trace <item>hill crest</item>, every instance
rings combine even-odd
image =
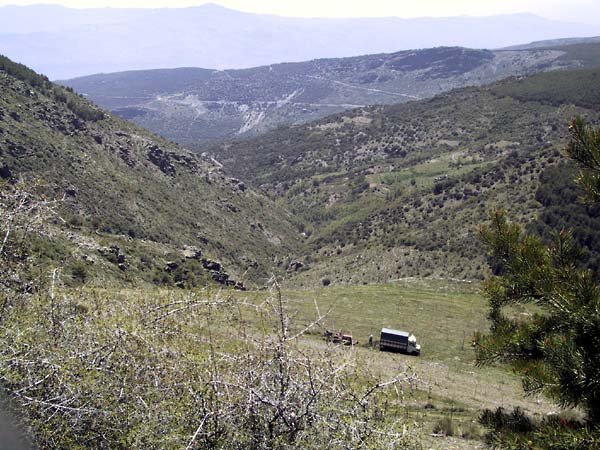
[[[257,135],[282,125],[301,124],[352,108],[375,104],[390,104],[427,98],[455,88],[484,84],[512,76],[520,76],[545,71],[600,65],[600,43],[540,49],[491,51],[453,47],[444,47],[335,59],[324,59],[264,66],[248,69],[222,71],[190,68],[126,72],[89,76],[62,82],[123,117],[176,141],[199,148],[198,142]]]

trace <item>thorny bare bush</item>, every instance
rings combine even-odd
[[[298,339],[324,318],[319,315],[314,322],[298,332],[292,334],[290,320],[278,283],[273,280],[271,296],[260,308],[264,323],[270,325],[259,335],[240,328],[240,350],[234,354],[217,352],[210,337],[209,377],[202,403],[201,420],[187,448],[251,448],[255,449],[314,448],[419,448],[413,431],[394,417],[399,413],[388,406],[401,397],[403,385],[414,381],[412,376],[405,373],[386,381],[377,378],[364,368],[353,352],[344,347],[330,347],[325,353],[303,347]]]
[[[405,421],[401,404],[402,390],[415,380],[408,372],[387,381],[370,372],[353,349],[317,344],[302,336],[323,319],[317,312],[314,323],[302,329],[295,328],[276,281],[271,296],[261,305],[230,298],[224,292],[196,291],[109,291],[94,289],[66,290],[57,286],[51,289],[28,289],[27,301],[5,303],[0,329],[0,380],[12,399],[24,412],[25,420],[40,448],[141,448],[221,449],[352,448],[420,448],[418,427]],[[22,231],[32,232],[43,223],[42,209],[25,207],[29,200],[14,204],[26,213],[18,219],[3,203],[2,218],[4,236],[2,265],[14,268],[12,284],[2,284],[7,299],[20,290],[18,265],[8,266],[7,255],[17,254],[18,242],[11,239],[22,235],[8,230],[7,222],[14,231],[18,222]]]
[[[30,269],[32,262],[28,253],[28,242],[31,236],[43,234],[48,219],[54,215],[54,210],[59,200],[47,200],[35,194],[36,185],[30,186],[30,190],[25,190],[22,182],[15,185],[3,183],[0,186],[0,321],[2,320],[5,310],[18,305],[18,301],[32,292],[42,284],[39,280],[32,280]]]

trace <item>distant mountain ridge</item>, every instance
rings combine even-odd
[[[221,71],[189,68],[136,71],[88,76],[62,82],[119,115],[178,142],[193,146],[198,142],[257,135],[278,126],[303,123],[351,108],[374,104],[391,104],[431,97],[442,92],[465,86],[480,85],[512,76],[527,75],[543,71],[600,65],[600,44],[583,44],[579,45],[526,50],[480,50],[457,47],[444,47],[351,57],[272,65],[248,69]]]
[[[504,50],[526,50],[544,48],[551,48],[561,46],[573,45],[580,44],[587,44],[600,43],[600,36],[593,36],[591,37],[578,37],[557,39],[538,41],[533,42],[526,44],[517,45],[511,46],[504,48]]]
[[[218,69],[253,67],[284,62],[304,61],[319,58],[333,58],[439,46],[459,46],[473,48],[498,48],[532,41],[573,36],[600,35],[600,27],[547,20],[530,14],[522,14],[482,17],[419,18],[313,19],[291,18],[244,13],[210,4],[189,8],[143,9],[72,9],[56,6],[0,7],[0,50],[13,59],[26,64],[54,79],[62,79],[102,72],[179,67],[206,67]]]

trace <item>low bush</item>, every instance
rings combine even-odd
[[[442,435],[447,436],[454,436],[456,433],[456,428],[451,418],[449,417],[443,417],[436,422],[433,428],[433,433]]]
[[[511,412],[507,412],[501,407],[494,410],[485,410],[480,417],[480,423],[490,429],[485,439],[492,447],[513,450],[537,449],[552,450],[595,450],[600,449],[600,429],[594,427],[562,415],[551,415],[537,422],[528,417],[521,409],[516,408]]]

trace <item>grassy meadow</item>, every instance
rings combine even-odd
[[[84,449],[102,435],[98,448],[114,448],[116,441],[124,448],[231,448],[250,445],[274,445],[253,440],[271,430],[268,418],[287,435],[285,417],[299,417],[305,406],[323,428],[312,436],[303,425],[296,430],[290,449],[306,438],[306,448],[322,448],[323,439],[338,443],[330,448],[346,448],[349,439],[360,447],[385,448],[482,448],[485,430],[476,422],[482,410],[502,406],[511,411],[517,405],[532,416],[547,414],[554,407],[542,398],[525,398],[517,376],[499,367],[476,368],[469,338],[475,330],[487,330],[486,305],[475,284],[443,281],[404,280],[385,285],[331,286],[308,290],[270,289],[245,292],[213,289],[185,290],[131,289],[127,290],[48,288],[47,292],[14,302],[2,314],[2,380],[16,395],[15,400],[24,407],[40,441]],[[368,346],[369,333],[377,342],[379,330],[384,326],[412,331],[422,346],[421,357],[383,352]],[[360,343],[353,347],[329,344],[321,336],[325,328],[351,333]],[[369,394],[369,403],[357,400]]]
[[[470,338],[475,331],[485,331],[490,328],[486,318],[488,308],[486,300],[480,295],[480,284],[456,281],[407,279],[384,285],[344,285],[302,290],[284,288],[283,296],[287,301],[287,308],[298,330],[313,323],[318,316],[324,316],[323,321],[303,337],[301,346],[320,349],[329,345],[320,336],[325,329],[352,334],[359,342],[354,348],[342,347],[347,352],[354,352],[360,360],[385,378],[403,371],[414,373],[415,377],[403,399],[403,414],[409,414],[423,429],[426,440],[435,448],[477,448],[483,443],[479,440],[486,431],[475,422],[484,408],[494,409],[501,406],[508,410],[518,406],[533,416],[539,416],[556,409],[544,397],[525,397],[518,376],[501,367],[476,367]],[[415,334],[422,348],[420,357],[384,352],[368,347],[368,337],[371,333],[376,344],[378,340],[382,326],[409,331]],[[234,294],[236,298],[258,304],[268,296],[266,290]],[[455,437],[431,437],[431,433],[448,431],[450,426]]]

